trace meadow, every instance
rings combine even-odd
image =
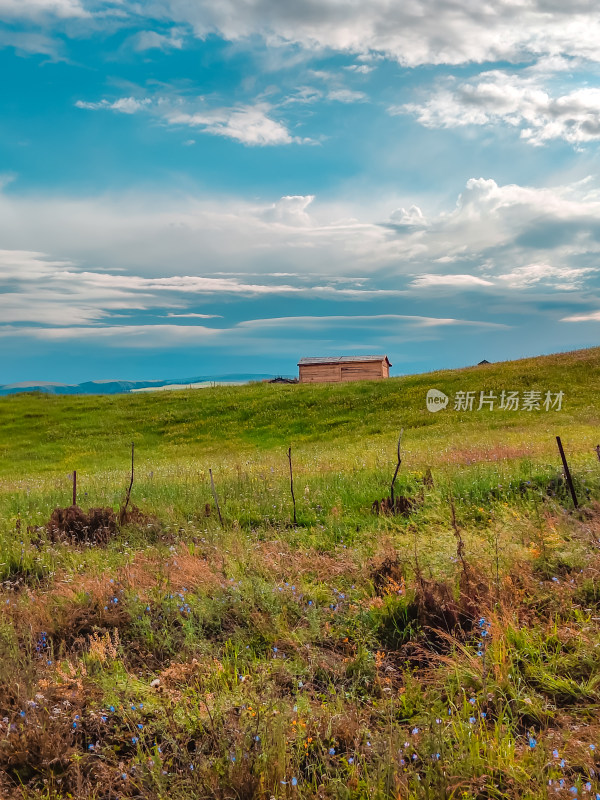
[[[600,800],[600,416],[600,348],[513,362],[345,385],[252,385],[148,394],[91,397],[24,394],[0,399],[0,797],[93,800],[213,798],[336,798],[364,800],[579,797]],[[84,513],[101,507],[117,521],[100,541],[49,526],[54,510],[71,505],[73,470],[77,470],[77,503]],[[389,496],[400,430],[402,463],[394,487],[402,513],[376,513],[372,504]],[[561,437],[574,480],[576,509],[564,478],[555,436]],[[451,397],[447,409],[431,414],[424,401],[430,387]],[[135,446],[135,475],[127,514],[120,514],[129,484],[132,442]],[[519,392],[519,409],[500,409],[501,392]],[[458,392],[473,392],[473,410],[454,410]],[[292,455],[296,522],[290,487],[289,447]],[[529,411],[522,406],[528,392],[538,392]],[[480,392],[495,402],[479,409]]]

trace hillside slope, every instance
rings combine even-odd
[[[574,425],[580,429],[573,447],[589,447],[600,423],[600,347],[575,352],[482,366],[369,382],[338,385],[281,385],[259,384],[132,396],[81,397],[28,394],[0,398],[0,474],[24,474],[81,467],[115,467],[126,462],[131,440],[135,442],[141,459],[149,463],[161,463],[177,458],[238,455],[295,445],[310,450],[311,444],[334,453],[359,444],[366,451],[393,443],[401,427],[407,431],[406,445],[424,453],[437,438],[437,446],[488,442],[493,431],[499,444],[531,442]],[[450,397],[447,408],[434,414],[426,409],[426,393],[434,387]],[[498,407],[502,390],[520,392],[520,409],[503,411]],[[458,392],[474,392],[473,411],[454,411],[454,401]],[[545,392],[563,392],[562,410],[544,409]],[[524,392],[540,391],[540,410],[523,410]],[[497,396],[493,410],[487,404],[478,411],[480,392]]]

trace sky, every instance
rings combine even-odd
[[[600,345],[600,48],[600,7],[596,0],[295,0],[0,0],[0,383],[38,380],[74,383],[96,379],[162,379],[243,373],[295,375],[302,356],[387,354],[397,375]]]

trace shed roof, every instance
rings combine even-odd
[[[301,358],[297,366],[336,364],[363,362],[373,362],[386,361],[388,366],[392,366],[388,359],[387,355],[361,355],[357,356],[327,357],[309,357]]]

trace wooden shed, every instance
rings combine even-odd
[[[300,383],[343,382],[363,380],[370,380],[388,378],[391,365],[386,355],[365,355],[360,356],[326,357],[303,358],[298,362]]]

